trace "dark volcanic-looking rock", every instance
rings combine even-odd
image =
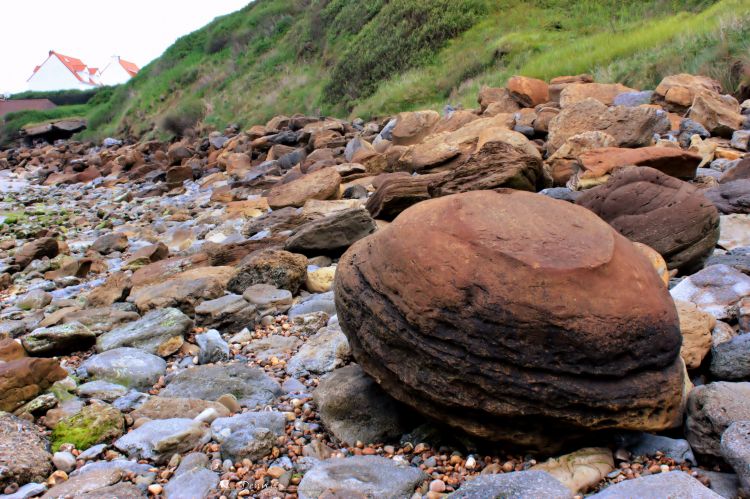
[[[334,213],[321,219],[315,220],[301,226],[287,241],[285,249],[294,252],[316,255],[324,253],[340,253],[346,250],[351,244],[375,231],[377,227],[369,212],[363,208],[351,208]]]
[[[480,191],[426,201],[407,209],[391,225],[354,244],[337,266],[335,292],[339,321],[350,342],[356,360],[389,394],[418,410],[478,436],[525,446],[554,448],[580,432],[611,428],[657,430],[674,426],[680,422],[684,371],[679,356],[681,339],[676,311],[668,292],[648,262],[631,243],[591,213],[573,205],[531,193],[507,190],[498,192]]]
[[[647,167],[621,169],[615,172],[605,185],[590,189],[577,199],[576,203],[591,210],[615,228],[619,232],[633,241],[644,243],[658,252],[664,257],[670,269],[677,269],[687,273],[700,268],[711,253],[719,237],[719,214],[715,207],[692,185]]]

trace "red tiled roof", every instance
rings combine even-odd
[[[98,68],[88,68],[89,74],[96,74],[96,73],[98,70]]]
[[[87,84],[96,85],[96,82],[90,79],[84,80],[78,73],[87,69],[86,65],[79,59],[61,54],[51,50],[47,59],[40,65],[35,67],[34,74],[46,63],[49,58],[53,56],[57,57],[68,70],[81,82]],[[94,73],[89,70],[90,74],[94,74]]]
[[[137,65],[131,62],[127,61],[124,60],[120,58],[119,61],[122,67],[129,73],[131,77],[135,76],[139,71],[139,69]]]

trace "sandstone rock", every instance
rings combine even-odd
[[[750,295],[750,277],[735,269],[726,265],[721,264],[710,266],[684,279],[669,292],[675,300],[689,301],[695,303],[699,309],[712,315],[718,319],[735,319],[738,315],[739,302],[742,298]]]
[[[26,357],[26,353],[20,342],[8,338],[0,339],[0,361],[7,362],[25,357]]]
[[[716,319],[712,315],[702,311],[693,303],[676,300],[675,304],[677,308],[683,340],[681,350],[681,355],[688,369],[695,369],[699,367],[703,359],[710,350],[712,342],[711,332],[716,324]]]
[[[278,437],[284,434],[286,420],[282,413],[274,411],[262,411],[260,412],[248,412],[229,417],[217,418],[211,425],[212,438],[221,444],[221,454],[223,459],[230,459],[235,462],[240,461],[246,458],[255,461],[264,457],[271,453]]]
[[[95,333],[90,330],[85,326],[77,322],[71,322],[66,324],[57,326],[40,328],[36,329],[24,337],[23,336],[22,342],[25,349],[29,354],[39,356],[50,356],[85,350],[92,346],[96,339]]]
[[[36,289],[29,292],[17,299],[16,304],[17,307],[23,310],[33,310],[42,309],[48,305],[49,305],[53,296],[41,289]]]
[[[613,105],[617,96],[624,93],[635,92],[636,90],[618,83],[613,84],[599,83],[573,83],[568,85],[561,91],[559,100],[561,108],[565,108],[589,98],[594,99],[607,106]]]
[[[354,456],[341,459],[329,459],[318,463],[304,475],[298,490],[300,499],[317,499],[321,497],[368,497],[388,499],[411,497],[416,486],[428,477],[424,472],[403,462],[399,462],[378,456]]]
[[[48,451],[48,442],[44,434],[31,423],[7,413],[0,413],[0,485],[4,488],[12,483],[23,485],[29,482],[44,482],[52,470],[51,461],[52,456]]]
[[[395,125],[391,132],[392,138],[393,145],[411,145],[419,142],[431,133],[432,129],[440,119],[440,116],[436,111],[428,111],[404,112],[398,114]]]
[[[308,291],[312,293],[324,293],[331,290],[334,280],[336,267],[334,266],[318,268],[312,270],[308,269],[305,286]]]
[[[130,291],[132,284],[129,276],[122,272],[116,272],[107,278],[103,285],[93,289],[85,297],[87,305],[91,307],[104,307],[109,306],[126,298]]]
[[[51,237],[44,237],[25,244],[15,253],[14,258],[15,263],[23,269],[33,261],[44,257],[53,258],[59,254],[59,246],[57,240]]]
[[[122,326],[100,336],[97,340],[97,350],[101,352],[121,347],[135,347],[150,353],[164,357],[173,353],[179,349],[183,342],[184,335],[190,331],[193,326],[193,321],[179,310],[174,308],[166,308],[151,311],[147,313],[140,319]]]
[[[550,459],[543,463],[535,465],[530,469],[548,472],[574,493],[584,492],[600,482],[609,473],[614,470],[614,459],[611,451],[606,448],[585,448],[578,451],[555,458]]]
[[[229,410],[222,403],[191,398],[183,398],[156,396],[150,398],[130,414],[134,420],[141,418],[146,418],[154,420],[160,419],[181,418],[189,418],[193,419],[207,409],[212,409],[216,411],[220,417],[225,417],[229,416]]]
[[[24,357],[0,364],[0,411],[13,411],[48,388],[55,382],[67,377],[68,373],[60,366],[59,362],[52,359]]]
[[[543,471],[530,471],[525,471],[482,475],[465,481],[456,492],[448,495],[448,499],[484,499],[490,497],[508,499],[523,499],[534,497],[549,499],[572,499],[573,495],[570,490],[551,475]]]
[[[718,223],[718,211],[694,186],[647,167],[620,169],[613,174],[606,184],[589,190],[576,200],[576,204],[590,209],[622,234],[631,240],[646,244],[660,253],[667,262],[670,269],[677,269],[683,272],[690,272],[700,268],[711,253],[719,237]]]
[[[236,268],[228,266],[220,266],[216,267],[205,267],[191,269],[176,275],[165,281],[141,286],[135,285],[131,291],[130,298],[142,313],[150,310],[174,307],[181,309],[188,313],[192,313],[196,304],[202,300],[218,298],[223,295],[229,283],[236,273]]]
[[[680,336],[675,308],[658,276],[632,245],[595,216],[565,202],[517,191],[471,193],[427,201],[410,208],[388,227],[355,244],[338,262],[335,292],[339,321],[349,340],[355,359],[390,395],[428,415],[439,414],[441,421],[483,438],[510,440],[516,445],[560,445],[560,435],[573,436],[577,431],[616,427],[649,430],[671,427],[679,421],[683,369],[679,354]],[[602,300],[603,290],[618,288],[617,300]],[[557,429],[550,440],[542,432]]]
[[[720,184],[705,191],[705,195],[717,208],[723,214],[750,214],[750,179],[743,179]]]
[[[339,440],[354,445],[358,441],[367,443],[378,442],[387,442],[399,438],[406,430],[398,404],[382,391],[380,387],[356,365],[350,365],[335,370],[323,378],[313,393],[313,397],[318,409],[321,420],[327,429]]]
[[[204,301],[195,307],[196,319],[197,323],[202,326],[219,329],[237,330],[247,326],[252,325],[256,310],[254,306],[246,301],[242,296],[234,294],[229,294],[216,299]]]
[[[695,387],[689,394],[687,408],[687,417],[685,423],[685,435],[696,453],[721,457],[720,446],[721,436],[733,422],[750,420],[750,383],[744,382],[733,383],[721,381]]]
[[[338,195],[341,178],[335,168],[329,167],[310,173],[288,183],[278,185],[271,189],[266,196],[269,206],[273,209],[283,208],[289,206],[302,207],[308,199],[330,199],[334,198]]]
[[[216,365],[197,366],[180,372],[170,379],[166,387],[159,393],[163,397],[172,397],[193,398],[212,401],[227,393],[233,393],[243,406],[252,407],[269,403],[277,396],[281,394],[281,390],[278,384],[260,369],[252,368],[239,364],[231,364],[226,366]]]
[[[707,90],[719,93],[722,91],[721,84],[717,81],[704,76],[685,74],[665,76],[655,90],[658,101],[663,101],[666,107],[671,111],[682,113],[693,104],[694,99],[697,94]]]
[[[586,74],[580,74],[582,75],[568,76],[560,76],[551,79],[549,85],[549,92],[551,101],[559,103],[562,91],[568,86],[572,84],[587,83],[593,83],[594,81],[593,76]]]
[[[652,108],[637,107],[633,108],[621,106],[609,107],[593,99],[586,99],[569,106],[564,109],[554,118],[550,122],[547,150],[551,153],[557,150],[568,138],[581,133],[591,131],[602,131],[612,136],[615,140],[615,147],[640,147],[652,145],[654,133],[665,132],[671,127],[665,112]]]
[[[685,180],[694,179],[697,167],[701,160],[700,156],[674,148],[660,147],[655,146],[635,149],[609,147],[592,149],[581,152],[578,156],[578,162],[579,170],[575,173],[568,186],[580,189],[606,182],[610,175],[618,169],[629,166],[644,166],[653,168],[673,177]]]
[[[347,210],[341,211],[320,219],[304,224],[287,240],[285,247],[287,251],[310,255],[329,254],[338,254],[346,250],[351,244],[375,231],[377,227],[369,212],[363,208],[354,208]]]
[[[507,83],[507,88],[512,98],[523,107],[534,107],[549,101],[549,92],[547,83],[538,79],[521,76],[512,76]]]
[[[602,491],[589,497],[593,499],[661,499],[669,497],[699,499],[721,499],[721,497],[706,487],[699,481],[682,471],[672,471],[670,472],[657,474],[624,481],[608,487]]]
[[[295,295],[304,281],[306,276],[307,258],[303,255],[288,252],[283,250],[267,249],[252,253],[243,259],[236,274],[228,283],[227,289],[238,294],[244,293],[248,287],[258,284],[269,284],[281,289],[286,289]]]
[[[128,239],[125,233],[111,232],[96,239],[90,248],[103,255],[115,252],[120,252],[125,251],[128,247]]]
[[[480,133],[475,152],[463,163],[455,169],[431,183],[428,189],[432,197],[436,197],[476,190],[486,190],[504,188],[535,191],[545,187],[546,181],[542,166],[541,156],[537,149],[521,134],[500,128],[491,128]]]
[[[721,234],[718,243],[719,246],[727,250],[732,250],[746,247],[750,247],[750,216],[742,214],[721,215],[720,222],[720,230]]]
[[[518,111],[520,107],[518,103],[512,98],[508,89],[506,88],[484,86],[479,90],[477,102],[480,104],[480,109],[485,115],[490,109],[494,114],[505,113],[512,113]]]
[[[166,371],[167,364],[163,359],[139,348],[123,347],[117,347],[90,357],[81,365],[81,374],[91,378],[119,384],[125,387],[146,390],[150,389]],[[133,340],[133,344],[142,344]],[[145,326],[149,323],[141,323]]]
[[[564,186],[576,170],[580,168],[578,158],[585,151],[590,149],[610,147],[615,144],[615,139],[609,134],[599,131],[585,132],[572,136],[565,140],[561,147],[557,150],[545,160],[545,170],[551,175],[554,186]]]
[[[642,243],[634,242],[634,246],[638,249],[641,254],[647,258],[661,279],[665,286],[668,286],[670,277],[668,268],[665,260],[657,251]]]
[[[688,117],[703,125],[712,135],[716,135],[728,138],[732,136],[733,132],[741,128],[744,118],[740,112],[739,103],[732,97],[728,95],[721,95],[715,92],[705,90],[696,94],[689,112]]]
[[[390,221],[405,209],[412,205],[430,198],[428,190],[429,185],[444,174],[440,173],[414,176],[406,175],[391,175],[379,186],[375,192],[367,201],[366,208],[374,218]]]
[[[291,292],[277,288],[272,285],[266,284],[254,284],[247,288],[243,294],[243,298],[254,306],[260,316],[271,315],[284,312],[291,306],[293,299]]]

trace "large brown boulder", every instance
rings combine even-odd
[[[68,374],[55,359],[23,357],[0,364],[0,411],[12,411],[29,401],[48,388],[56,381],[64,379]]]
[[[17,251],[14,257],[16,264],[23,268],[33,261],[44,257],[53,258],[59,254],[59,246],[57,240],[51,237],[43,237],[25,244]]]
[[[717,208],[723,214],[731,214],[735,213],[742,214],[750,214],[750,179],[741,179],[719,184],[705,191],[705,195]]]
[[[689,112],[688,117],[701,124],[713,135],[730,138],[734,131],[741,129],[744,121],[744,117],[741,113],[740,105],[735,98],[729,95],[722,95],[715,92],[707,91],[702,91],[695,96]]]
[[[676,308],[658,275],[636,247],[593,214],[574,205],[532,193],[504,190],[472,192],[425,201],[405,210],[391,225],[354,244],[341,258],[336,272],[335,297],[340,324],[361,367],[395,398],[450,425],[486,439],[551,450],[581,433],[612,428],[654,431],[680,424],[684,366],[679,356],[681,338]]]
[[[272,188],[267,195],[267,200],[270,207],[274,209],[282,208],[288,206],[299,207],[303,206],[308,199],[316,199],[323,200],[337,197],[341,181],[341,177],[334,167],[327,167],[308,174],[284,184],[278,185]]]
[[[696,95],[701,92],[707,90],[715,92],[722,92],[721,84],[717,81],[707,77],[698,75],[683,74],[665,76],[655,90],[655,101],[664,105],[668,110],[679,113],[683,113],[691,106]]]
[[[427,111],[403,112],[398,114],[396,123],[392,131],[392,143],[395,145],[411,145],[420,142],[429,134],[440,119],[440,115],[436,111],[426,110]]]
[[[367,199],[366,208],[374,219],[391,220],[408,207],[430,198],[428,190],[429,185],[443,176],[443,173],[422,175],[392,175],[380,184],[374,194]]]
[[[618,83],[613,84],[599,83],[573,83],[566,86],[562,91],[560,95],[560,106],[564,108],[588,98],[594,99],[606,105],[613,105],[615,98],[618,94],[629,92],[637,92],[637,90]]]
[[[651,107],[634,107],[616,106],[608,107],[604,104],[594,99],[588,98],[566,107],[550,121],[547,148],[550,152],[556,151],[568,138],[581,133],[591,131],[603,131],[615,138],[617,147],[640,147],[652,145],[654,134],[668,131],[671,126],[666,112]]]
[[[512,98],[523,107],[534,107],[549,101],[549,91],[547,83],[541,80],[533,78],[521,76],[512,76],[507,83],[507,88]]]
[[[588,190],[577,199],[576,203],[591,210],[629,239],[646,244],[660,253],[667,262],[670,269],[677,269],[685,273],[700,269],[712,251],[719,237],[719,215],[717,210],[695,186],[647,167],[621,169],[615,172],[605,184]]]
[[[549,182],[544,172],[541,155],[534,145],[523,134],[497,127],[486,129],[479,134],[475,152],[462,164],[445,175],[438,178],[429,187],[429,193],[434,197],[476,190],[489,190],[501,188],[511,188],[530,191],[536,191],[546,187]]]
[[[552,178],[554,186],[565,186],[575,171],[580,168],[579,157],[584,151],[591,149],[608,147],[614,145],[615,141],[612,136],[600,131],[590,131],[569,137],[556,151],[545,160],[545,169]]]

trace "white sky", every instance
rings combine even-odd
[[[102,68],[112,55],[118,55],[142,67],[158,56],[178,38],[203,26],[214,18],[237,10],[248,4],[249,0],[0,0],[0,94],[26,91],[26,81],[35,67],[46,59],[50,50],[81,59],[86,65]]]

